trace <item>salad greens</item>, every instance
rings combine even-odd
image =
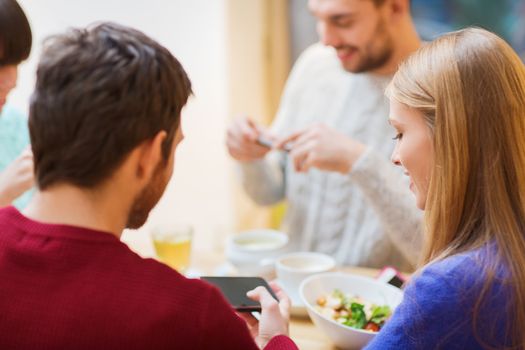
[[[344,293],[336,288],[331,294],[319,297],[317,303],[318,310],[325,316],[330,318],[343,325],[359,329],[362,329],[374,332],[378,332],[392,314],[391,308],[387,305],[375,305],[364,300],[359,297]]]

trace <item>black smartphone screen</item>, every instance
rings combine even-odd
[[[403,279],[402,281],[398,276],[394,276],[387,282],[390,284],[398,288],[402,288],[404,283]]]
[[[271,288],[263,278],[257,277],[219,277],[203,276],[201,279],[215,286],[219,289],[235,310],[242,312],[261,312],[261,307],[259,303],[250,299],[246,295],[247,292],[259,286],[265,287],[274,298],[278,300]]]

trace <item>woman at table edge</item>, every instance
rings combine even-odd
[[[33,162],[32,154],[28,146],[29,142],[29,136],[26,118],[10,105],[6,105],[6,100],[9,94],[16,86],[18,75],[18,66],[30,56],[32,42],[32,35],[30,25],[28,20],[19,4],[13,0],[1,0],[0,5],[0,150],[0,208],[13,204],[20,208],[24,208],[33,194],[28,190],[34,185]]]
[[[494,34],[482,29],[469,28],[447,34],[424,46],[402,64],[387,89],[390,105],[390,122],[397,132],[397,143],[392,158],[393,163],[404,168],[419,208],[425,211],[426,237],[427,242],[421,269],[414,276],[406,288],[404,299],[384,327],[366,349],[496,349],[524,348],[525,336],[521,330],[525,328],[525,150],[525,68],[519,57],[508,44]]]

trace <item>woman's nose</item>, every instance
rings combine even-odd
[[[393,152],[391,156],[391,161],[394,165],[399,166],[401,166],[401,162],[397,151],[397,147],[396,147]]]

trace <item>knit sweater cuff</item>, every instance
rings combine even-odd
[[[299,350],[295,343],[288,337],[283,335],[279,335],[272,338],[265,347],[264,350]]]
[[[260,174],[264,168],[265,166],[265,161],[266,160],[262,159],[261,160],[257,160],[249,162],[238,162],[238,168],[241,172],[241,176],[243,174],[248,177],[253,177],[260,176]]]

